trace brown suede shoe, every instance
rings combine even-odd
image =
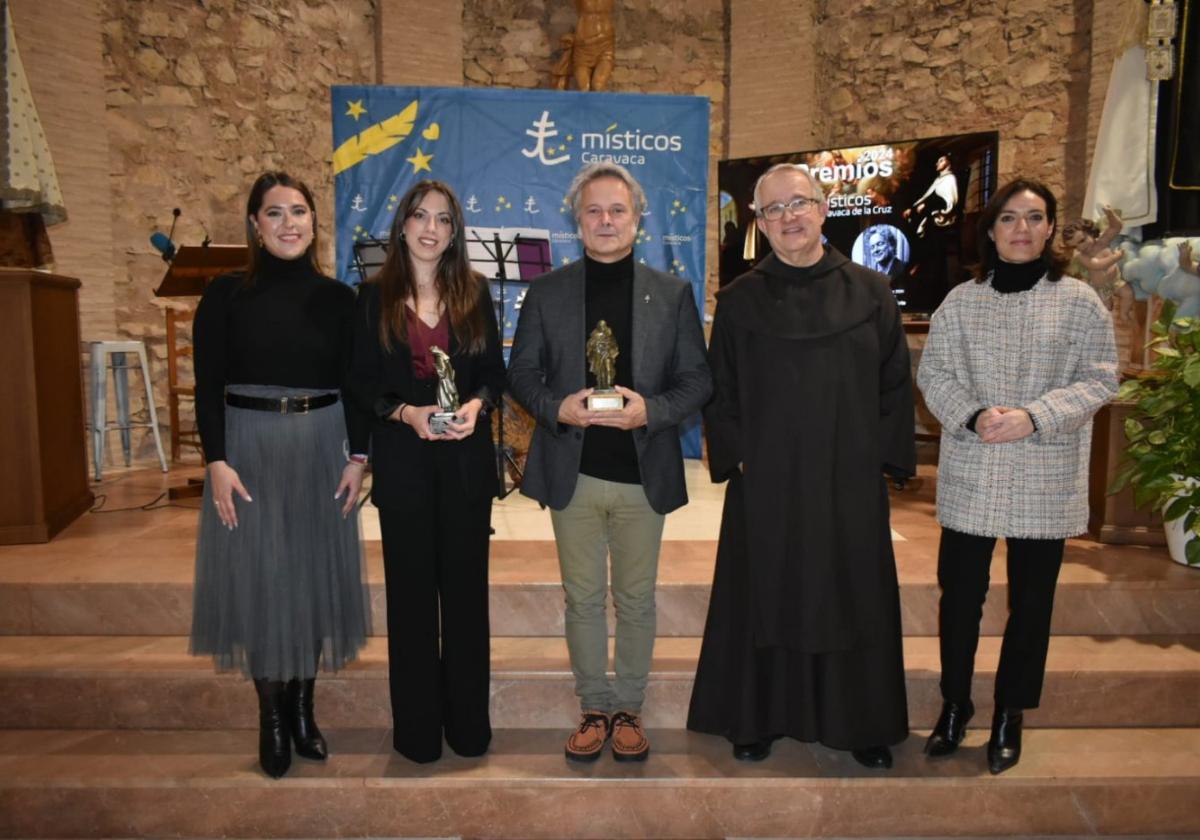
[[[604,745],[611,733],[611,723],[608,714],[598,711],[584,711],[578,729],[571,734],[565,746],[565,755],[567,759],[582,762],[595,761],[602,753]]]
[[[650,746],[644,731],[638,714],[632,712],[618,711],[613,716],[611,721],[612,735],[612,750],[615,761],[644,761],[649,753]]]

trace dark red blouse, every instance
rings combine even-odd
[[[421,320],[413,310],[406,306],[407,330],[412,359],[413,375],[419,379],[436,379],[437,375],[430,348],[435,345],[449,354],[449,330],[447,313],[443,312],[436,325],[431,327]]]

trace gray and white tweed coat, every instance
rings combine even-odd
[[[1054,283],[1044,277],[1031,290],[1001,295],[986,283],[965,282],[952,290],[934,315],[916,379],[928,406],[942,425],[937,488],[937,519],[945,527],[973,535],[1027,538],[1064,538],[1084,532],[1087,521],[1091,417],[1118,391],[1117,358],[1111,316],[1095,292],[1083,282],[1066,276]],[[1038,430],[1022,440],[987,445],[965,425],[981,409],[996,406],[1023,408],[1030,414]]]

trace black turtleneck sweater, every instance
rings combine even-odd
[[[633,388],[632,365],[632,307],[634,259],[632,253],[615,263],[602,263],[585,256],[585,340],[600,320],[605,320],[613,333],[619,352],[616,362],[616,385]],[[595,478],[622,483],[642,483],[632,431],[591,425],[585,430],[580,472]],[[588,387],[595,387],[595,376],[588,370],[586,380]]]
[[[1030,290],[1047,273],[1049,266],[1044,260],[1039,259],[1024,263],[1009,263],[998,259],[993,272],[991,280],[992,287],[998,292],[1004,294],[1016,293]]]
[[[281,260],[264,251],[262,263],[251,283],[246,283],[243,272],[220,276],[208,286],[197,309],[193,332],[197,423],[206,460],[225,460],[224,397],[226,385],[273,385],[309,389],[314,393],[336,392],[342,388],[348,363],[354,290],[317,272],[306,258]],[[367,423],[343,401],[352,452],[366,453],[369,433]]]

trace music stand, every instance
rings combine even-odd
[[[472,257],[472,264],[484,268],[483,274],[490,274],[498,289],[498,300],[494,300],[497,320],[503,330],[505,311],[506,288],[509,283],[527,284],[536,277],[552,269],[549,230],[533,229],[529,230],[473,227],[469,226],[467,230],[468,251],[475,250],[476,256]],[[502,499],[519,487],[524,475],[510,449],[504,445],[504,403],[502,398],[496,408],[499,420],[497,440],[497,473],[500,489],[498,498]],[[506,462],[517,478],[510,488],[505,473]],[[516,263],[518,277],[509,277],[509,265]],[[482,249],[482,259],[478,254]]]
[[[387,241],[367,236],[353,244],[353,264],[360,276],[360,283],[366,281],[369,275],[382,267],[386,258],[388,245]]]

